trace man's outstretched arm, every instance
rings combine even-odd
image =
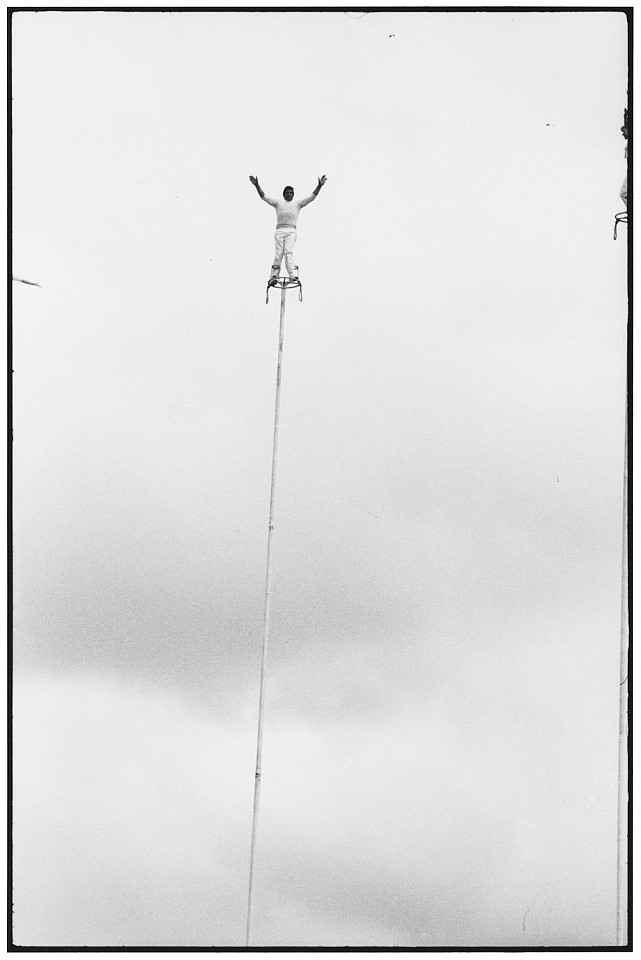
[[[302,207],[315,200],[322,187],[325,183],[328,178],[324,175],[318,179],[318,183],[316,187],[310,195],[300,202],[300,206]]]
[[[265,198],[264,197],[264,192],[260,185],[257,177],[250,175],[249,178],[251,182],[255,187],[261,199]]]
[[[261,199],[265,200],[269,204],[276,207],[276,201],[266,196],[259,183],[258,178],[250,175],[249,178],[252,183],[255,187]]]
[[[324,175],[318,179],[318,184],[313,192],[314,196],[318,196],[318,194],[328,178]]]

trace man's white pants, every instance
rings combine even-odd
[[[278,228],[274,234],[275,250],[274,259],[272,267],[272,274],[278,276],[281,264],[284,256],[287,272],[290,277],[294,275],[294,267],[293,250],[296,239],[296,228]]]

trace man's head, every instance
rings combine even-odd
[[[294,196],[294,189],[290,186],[286,186],[283,191],[283,195],[284,199],[288,202],[292,200]]]

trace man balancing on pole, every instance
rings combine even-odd
[[[255,187],[261,199],[276,208],[277,225],[274,237],[275,245],[275,253],[270,275],[269,285],[275,284],[278,279],[281,263],[284,257],[287,271],[291,280],[298,279],[298,267],[293,264],[293,250],[296,239],[296,223],[301,209],[316,198],[328,178],[324,175],[318,179],[318,184],[311,195],[300,201],[294,201],[294,189],[290,186],[286,186],[283,191],[284,200],[277,200],[267,197],[259,184],[257,177],[249,176],[250,180]]]

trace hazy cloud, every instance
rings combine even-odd
[[[307,721],[277,702],[266,742],[256,933],[261,944],[603,944],[611,941],[613,851],[607,841],[616,794],[616,772],[611,765],[589,768],[594,729],[563,713],[561,690],[553,703],[532,695],[519,720],[513,693],[491,687],[471,702],[469,685],[379,719],[354,715],[353,723],[313,713]],[[86,673],[73,678],[37,678],[17,686],[15,942],[25,945],[236,944],[243,936],[251,802],[253,709],[226,722],[160,689]]]

